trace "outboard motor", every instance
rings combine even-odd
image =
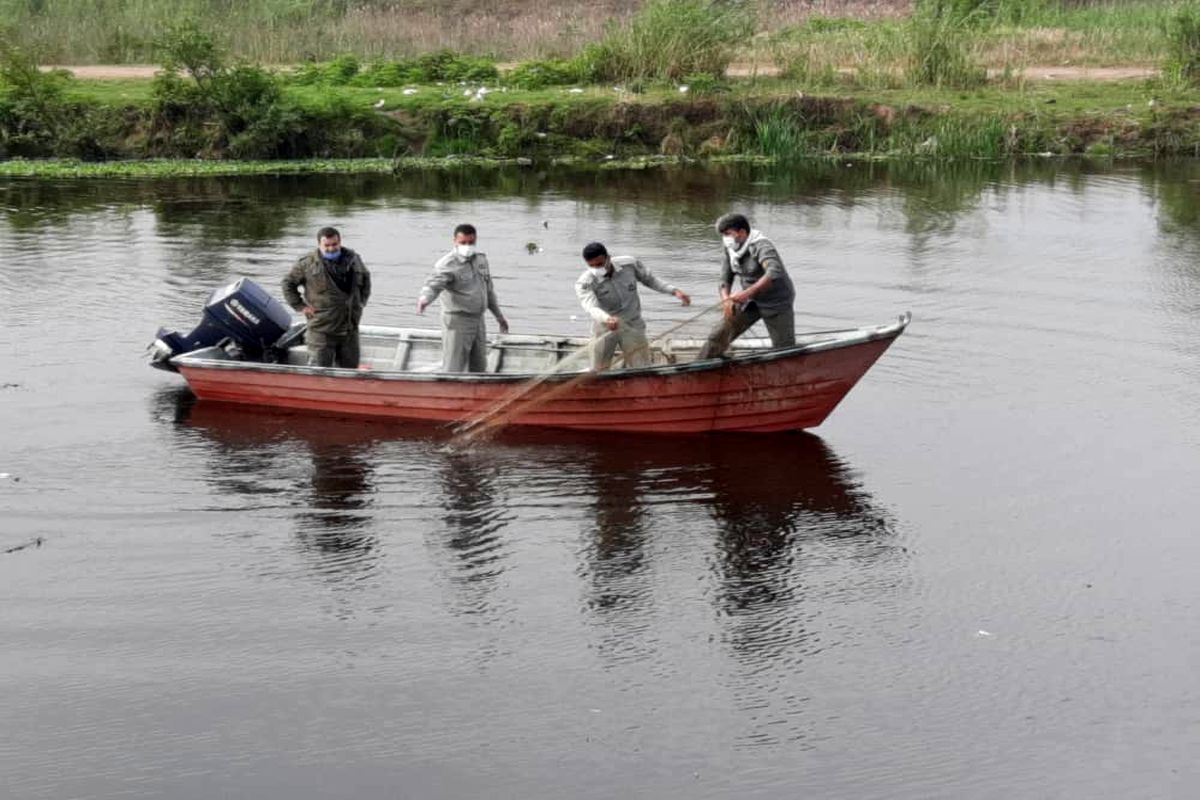
[[[302,339],[303,324],[298,325],[299,331],[288,329],[292,324],[290,310],[250,279],[243,278],[214,291],[204,306],[202,322],[187,334],[160,328],[151,347],[150,366],[176,372],[170,360],[176,356],[202,348],[221,345],[249,360],[264,360],[278,355],[274,347],[285,333],[289,334],[290,343],[299,343]]]

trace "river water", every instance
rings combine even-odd
[[[563,798],[846,798],[1181,797],[1194,791],[1200,745],[1200,538],[1200,165],[851,166],[626,173],[449,172],[385,177],[0,183],[0,562],[0,795],[15,798]],[[194,403],[178,377],[147,369],[141,352],[160,323],[189,329],[212,288],[243,274],[273,288],[321,224],[336,224],[372,270],[376,289],[365,323],[436,326],[414,312],[416,292],[459,221],[475,222],[514,332],[583,333],[573,289],[582,243],[599,238],[709,303],[714,295],[719,243],[710,223],[728,209],[743,209],[777,244],[798,285],[798,330],[885,323],[910,309],[914,323],[821,428],[811,434],[664,438],[509,433],[469,451],[453,449],[437,428],[273,414]],[[642,293],[652,334],[689,316],[671,297]]]

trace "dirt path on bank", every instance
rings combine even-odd
[[[1036,81],[1114,81],[1152,78],[1160,74],[1157,69],[1145,67],[1031,66],[1011,71],[1014,76]],[[63,69],[72,73],[76,78],[84,80],[151,79],[160,68],[154,65],[88,65],[84,66],[48,66],[43,69]],[[727,71],[728,77],[776,76],[780,72],[774,65],[732,64]],[[989,77],[999,77],[1003,75],[1003,70],[990,69]],[[851,72],[852,68],[845,68],[845,72]],[[502,69],[510,65],[500,65]]]

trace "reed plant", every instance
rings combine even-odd
[[[1018,154],[1021,138],[1017,129],[1007,120],[991,115],[956,115],[896,127],[880,147],[887,155],[924,157],[942,159],[998,159]]]
[[[912,85],[945,88],[960,88],[981,85],[986,79],[986,72],[972,57],[972,42],[971,28],[975,23],[974,15],[977,11],[970,10],[967,3],[940,2],[934,1],[915,12],[908,25],[906,35],[907,54],[906,77]]]
[[[809,139],[802,120],[792,111],[785,106],[781,105],[752,114],[752,135],[751,140],[756,154],[781,162],[790,162],[811,154],[808,150]]]
[[[596,81],[614,81],[651,80],[678,81],[688,74],[723,75],[733,57],[735,44],[753,32],[753,18],[748,8],[737,3],[719,3],[708,0],[651,0],[626,24],[612,25],[601,41],[584,49],[579,57],[585,73]]]
[[[1181,7],[1165,24],[1165,32],[1168,44],[1168,53],[1163,71],[1163,77],[1169,83],[1190,86],[1200,83],[1200,4],[1190,3]]]

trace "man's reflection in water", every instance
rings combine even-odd
[[[857,482],[849,468],[816,436],[798,433],[756,446],[726,446],[713,453],[701,478],[712,491],[711,513],[719,525],[717,570],[723,637],[737,665],[732,688],[739,705],[757,723],[738,740],[745,745],[759,745],[808,736],[803,714],[806,694],[796,679],[798,665],[822,649],[821,632],[827,625],[820,620],[845,590],[837,584],[871,583],[874,592],[886,587],[876,568],[878,559],[896,551],[891,541],[892,522]]]
[[[758,722],[740,741],[754,744],[796,737],[804,696],[791,690],[798,665],[821,647],[817,617],[829,611],[830,595],[843,591],[824,575],[832,573],[848,584],[886,590],[888,573],[871,568],[899,549],[894,546],[891,521],[858,482],[850,469],[815,435],[793,434],[762,438],[704,437],[662,438],[598,437],[563,445],[586,470],[585,479],[593,488],[594,540],[586,550],[583,566],[589,609],[607,631],[600,645],[611,658],[651,658],[655,646],[652,620],[655,574],[650,565],[653,533],[661,515],[706,514],[717,523],[712,563],[720,631],[718,637],[733,658],[732,690],[740,707]],[[665,525],[663,530],[677,534],[680,522]]]
[[[310,439],[308,443],[312,459],[309,504],[297,511],[298,539],[307,551],[317,556],[318,569],[324,574],[337,575],[360,570],[367,570],[373,565],[378,544],[376,535],[370,530],[372,518],[366,511],[374,492],[368,445],[332,442],[326,439]]]
[[[505,504],[504,492],[496,478],[500,467],[484,451],[443,449],[437,456],[439,482],[441,487],[440,514],[444,527],[438,535],[452,559],[446,571],[456,594],[456,607],[465,614],[484,614],[497,610],[498,604],[495,593],[504,570],[509,546],[501,533],[514,516]]]
[[[374,492],[371,451],[374,441],[369,430],[353,422],[312,416],[278,414],[208,403],[196,403],[187,391],[164,392],[157,401],[159,417],[170,417],[182,431],[202,436],[208,482],[220,491],[224,501],[235,508],[238,498],[258,517],[285,513],[295,521],[297,541],[317,572],[338,581],[363,577],[378,565],[378,538],[372,529],[373,520],[369,510]]]
[[[652,648],[643,635],[650,624],[653,577],[649,570],[644,497],[652,491],[647,488],[640,451],[632,452],[597,441],[594,446],[572,454],[568,460],[582,468],[575,481],[586,485],[591,495],[589,513],[591,529],[579,567],[585,586],[585,603],[602,627],[602,640],[597,644],[601,654],[614,661],[637,660],[647,657]]]
[[[585,463],[589,475],[588,481],[595,490],[591,507],[594,524],[594,543],[590,553],[592,590],[589,602],[598,612],[634,610],[649,587],[636,585],[635,578],[643,573],[646,565],[645,546],[645,530],[642,478],[638,464],[611,448],[596,450]]]

